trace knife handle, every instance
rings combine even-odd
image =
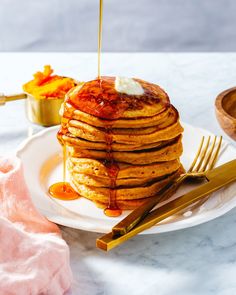
[[[140,221],[144,219],[151,210],[159,203],[167,199],[172,195],[173,195],[187,177],[187,174],[182,174],[182,175],[172,182],[168,184],[162,189],[158,193],[158,194],[145,202],[145,203],[134,210],[126,217],[117,224],[112,228],[112,232],[114,236],[123,235],[125,234],[134,228]]]

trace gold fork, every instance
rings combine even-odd
[[[154,197],[150,200],[146,201],[143,205],[134,210],[126,217],[112,228],[112,232],[114,236],[120,235],[124,235],[136,226],[140,221],[144,219],[147,215],[158,203],[163,201],[169,198],[180,186],[186,179],[193,179],[204,180],[206,177],[206,172],[214,168],[219,154],[222,142],[222,137],[221,135],[216,145],[217,137],[215,135],[212,143],[211,136],[209,136],[204,147],[205,136],[203,136],[199,147],[195,157],[187,172],[183,174],[178,178],[166,186]]]

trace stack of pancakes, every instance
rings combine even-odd
[[[120,93],[115,90],[115,79],[111,77],[104,77],[100,80],[95,80],[81,84],[69,92],[62,109],[62,125],[57,137],[60,141],[68,146],[67,166],[69,171],[71,184],[80,195],[91,200],[100,207],[105,208],[111,205],[111,197],[114,205],[121,209],[132,209],[140,205],[149,198],[155,196],[163,187],[182,173],[183,169],[179,159],[182,153],[182,135],[183,129],[180,124],[177,110],[171,105],[167,94],[158,86],[141,80],[135,79],[142,87],[145,92],[141,95],[128,95],[124,93]]]

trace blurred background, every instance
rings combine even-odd
[[[236,51],[236,0],[104,0],[103,51],[110,51],[227,51]],[[98,0],[0,0],[0,51],[97,51]]]

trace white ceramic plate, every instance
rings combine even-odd
[[[110,218],[104,215],[102,210],[97,208],[93,203],[83,198],[71,201],[63,201],[50,198],[48,194],[48,188],[51,184],[62,180],[62,150],[57,140],[56,135],[59,126],[46,129],[31,137],[21,144],[17,151],[17,156],[22,159],[24,167],[25,178],[35,205],[43,215],[53,222],[70,227],[89,231],[105,233],[110,231],[113,226],[129,212],[124,212],[121,217],[114,218]],[[149,234],[171,231],[193,226],[210,220],[222,215],[233,208],[236,204],[236,183],[228,187],[223,189],[212,195],[210,199],[200,206],[187,212],[189,213],[176,215],[142,233]],[[186,124],[182,124],[185,128],[183,141],[184,149],[184,154],[182,158],[182,162],[187,169],[193,159],[201,139],[202,135],[213,135],[206,131]],[[224,140],[222,150],[217,166],[223,163],[236,158],[236,150]],[[185,185],[179,190],[178,195],[193,187],[192,184],[190,188]]]

